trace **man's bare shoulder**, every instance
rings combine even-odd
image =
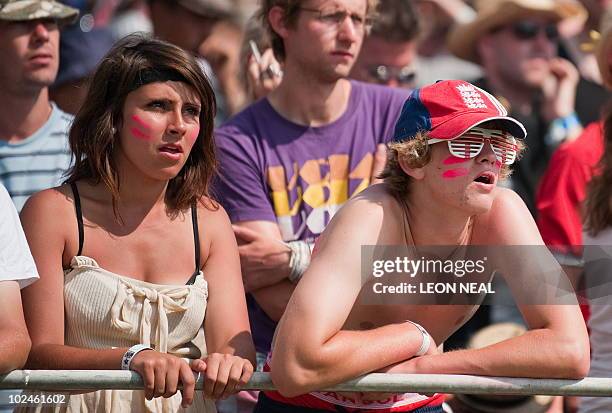
[[[386,210],[389,208],[398,208],[398,204],[397,200],[389,191],[386,184],[382,183],[380,184],[372,185],[353,197],[347,202],[347,206],[351,205],[354,207],[368,209],[372,211],[381,210]]]
[[[349,231],[355,239],[359,238],[360,242],[364,244],[376,244],[383,241],[390,242],[388,238],[393,238],[399,222],[402,218],[402,210],[397,200],[386,188],[386,184],[379,184],[369,187],[352,198],[334,215],[325,232]]]

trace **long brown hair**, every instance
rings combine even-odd
[[[587,199],[585,205],[585,228],[592,236],[596,236],[599,232],[612,225],[612,107],[609,107],[604,122],[603,130],[604,140],[604,152],[598,165],[598,169],[601,173],[591,179]]]
[[[148,83],[172,80],[184,82],[194,89],[201,101],[200,132],[183,168],[168,184],[165,199],[169,212],[176,212],[185,210],[204,196],[209,196],[210,182],[217,170],[213,136],[213,121],[216,110],[215,98],[210,82],[194,57],[185,51],[169,43],[139,34],[128,36],[117,43],[102,60],[90,81],[87,96],[84,104],[77,114],[69,134],[69,141],[75,162],[68,174],[67,183],[84,179],[96,184],[102,182],[111,193],[114,213],[118,220],[119,173],[113,160],[113,148],[119,144],[117,134],[123,121],[122,113],[127,94]]]

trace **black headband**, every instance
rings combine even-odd
[[[157,82],[176,81],[183,82],[187,82],[186,78],[177,72],[177,71],[169,69],[161,69],[147,68],[149,69],[144,69],[137,74],[137,78],[135,83],[133,86],[132,91],[137,89],[147,84]]]

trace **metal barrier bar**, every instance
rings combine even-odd
[[[537,379],[435,374],[389,374],[373,373],[324,390],[333,391],[385,392],[446,393],[525,395],[537,395],[596,396],[601,397],[612,396],[612,378],[586,378],[581,380]],[[131,371],[109,370],[17,370],[5,375],[0,375],[0,389],[33,389],[54,391],[67,390],[80,390],[119,389],[134,390],[143,388],[142,378],[136,373]],[[268,373],[255,372],[244,390],[273,390],[274,386]],[[202,389],[203,379],[199,379],[195,389]]]

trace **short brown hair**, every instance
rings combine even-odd
[[[411,168],[421,168],[428,164],[431,160],[431,156],[430,145],[426,142],[429,138],[426,133],[418,133],[414,138],[400,142],[392,142],[388,144],[387,162],[383,171],[378,178],[383,179],[388,186],[390,191],[397,196],[405,196],[409,191],[412,178],[404,172],[400,164],[400,159]],[[500,173],[500,179],[506,179],[511,175],[512,171],[509,165],[502,165]],[[517,157],[518,161],[525,149],[524,141],[517,139],[518,152]],[[495,121],[485,123],[481,126],[498,129],[500,128]]]
[[[407,42],[416,40],[421,30],[421,25],[417,11],[415,10],[415,6],[411,0],[380,0],[375,20],[369,35],[382,37],[389,42]]]
[[[119,173],[113,160],[113,150],[118,143],[117,133],[123,120],[122,113],[127,95],[146,83],[171,80],[184,82],[194,89],[201,101],[200,132],[185,164],[177,176],[169,181],[166,194],[166,202],[170,212],[178,212],[186,209],[209,193],[210,182],[217,169],[213,137],[213,121],[216,110],[214,94],[210,82],[193,56],[178,47],[166,42],[138,34],[128,36],[117,43],[102,60],[90,81],[85,103],[77,113],[69,134],[69,141],[75,162],[68,175],[66,182],[75,182],[82,179],[88,180],[95,184],[102,182],[111,193],[115,216],[120,219],[117,208],[119,193]]]
[[[273,52],[277,60],[284,61],[286,56],[286,52],[282,38],[273,30],[268,20],[268,15],[271,9],[278,6],[284,10],[284,21],[287,26],[293,27],[298,19],[301,5],[303,0],[261,0],[261,5],[256,15],[260,18],[264,27],[268,33],[271,40]],[[366,0],[367,4],[367,17],[372,19],[375,15],[379,0]]]

